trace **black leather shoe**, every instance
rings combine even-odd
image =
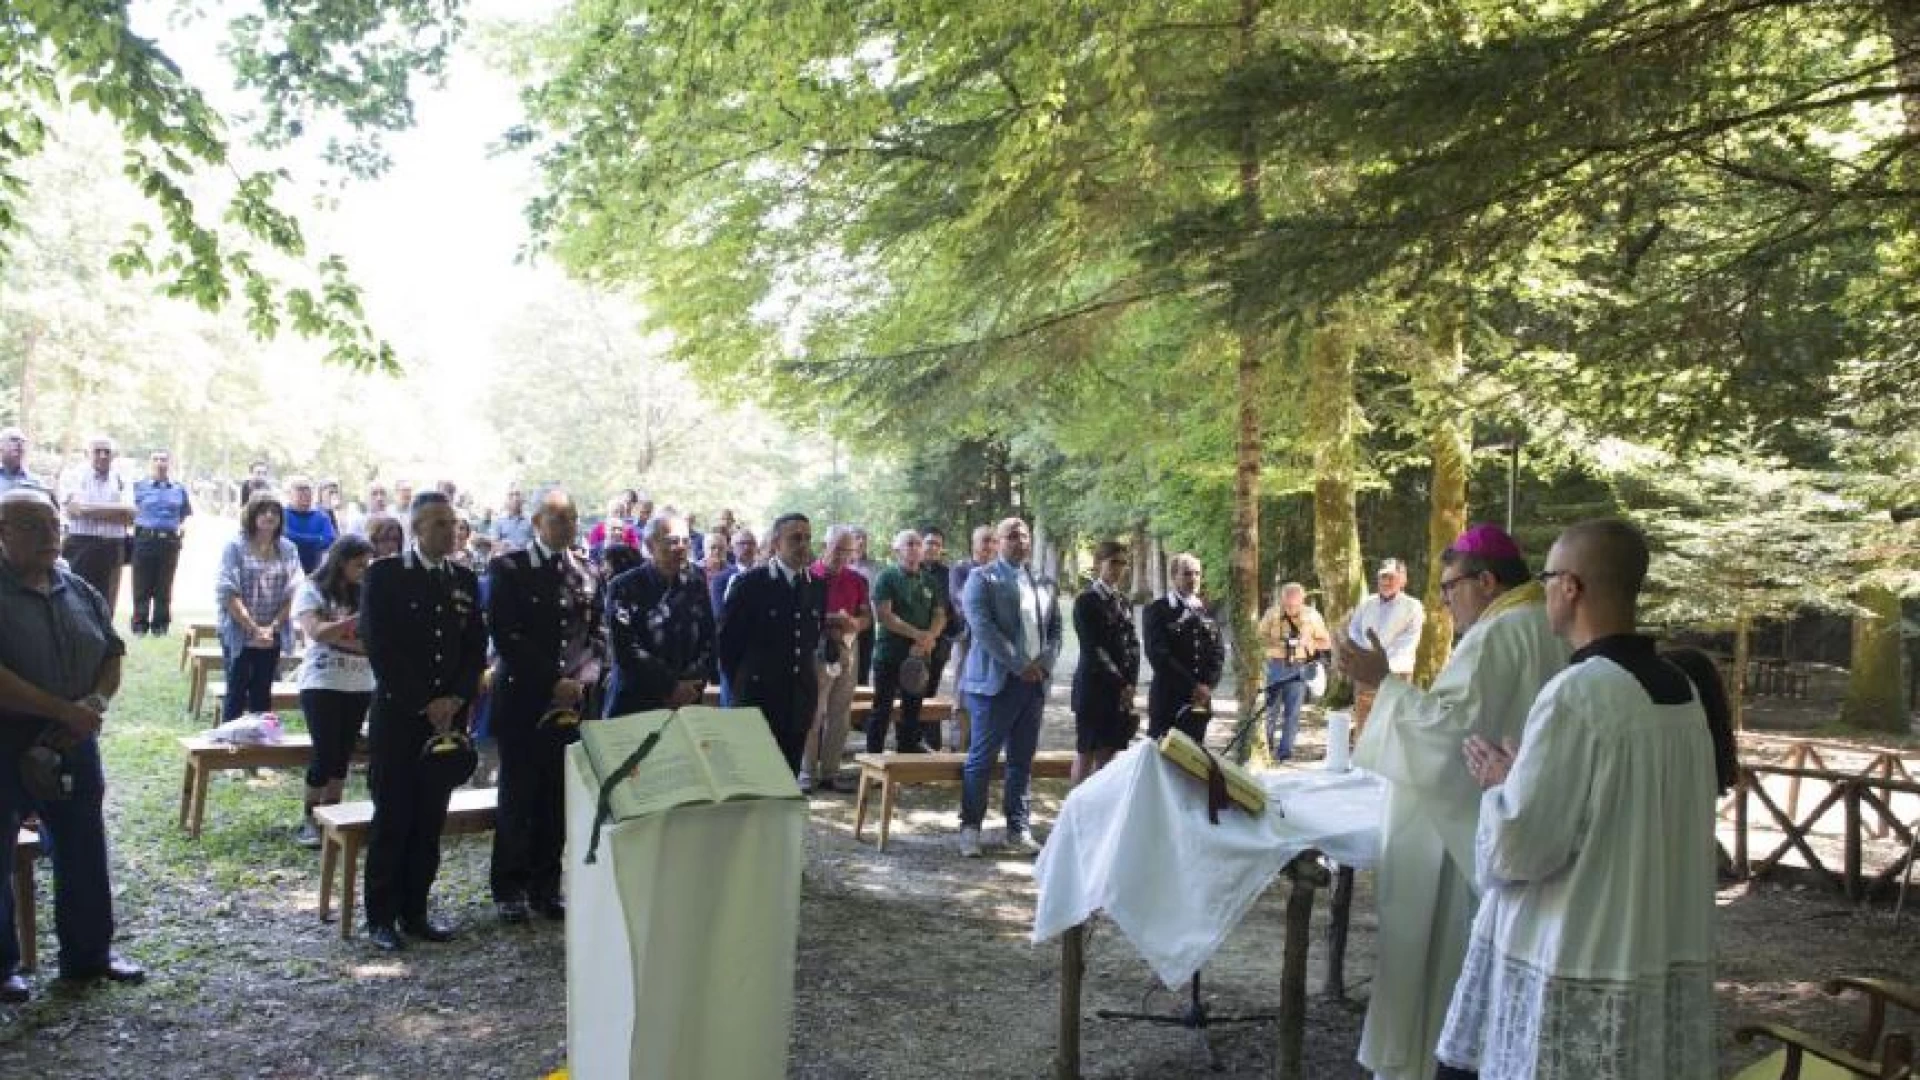
[[[146,981],[146,972],[142,967],[117,955],[110,955],[108,963],[101,975],[109,981],[129,985],[138,985]]]
[[[536,912],[549,921],[560,922],[566,919],[567,907],[565,901],[557,896],[533,900],[530,906]]]
[[[429,942],[438,943],[450,942],[457,935],[449,926],[435,921],[429,917],[413,919],[402,919],[401,930],[408,936]]]
[[[120,984],[137,985],[145,981],[146,973],[143,968],[115,954],[110,954],[106,964],[99,968],[72,972],[63,971],[60,976],[62,980],[71,983],[88,982],[101,979]]]
[[[20,1004],[28,1002],[31,996],[29,985],[24,977],[18,974],[12,974],[0,980],[0,1004]]]
[[[498,916],[503,923],[514,925],[525,924],[529,918],[529,910],[526,902],[517,900],[499,901],[496,905]]]
[[[402,951],[406,948],[406,943],[396,928],[390,924],[375,925],[369,924],[367,928],[368,940],[379,950],[390,953]]]

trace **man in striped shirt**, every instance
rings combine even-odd
[[[62,485],[61,500],[68,521],[62,553],[72,571],[95,588],[105,600],[110,619],[116,606],[129,529],[136,514],[131,487],[113,467],[116,450],[114,441],[101,435],[89,441],[89,463],[70,475]]]

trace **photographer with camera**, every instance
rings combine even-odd
[[[1279,602],[1262,616],[1257,630],[1265,653],[1267,682],[1266,736],[1274,761],[1290,760],[1302,706],[1316,674],[1316,667],[1330,660],[1334,643],[1321,614],[1306,602],[1306,590],[1300,582],[1287,582],[1279,589]]]
[[[31,991],[18,970],[21,958],[15,926],[12,881],[15,845],[22,814],[35,814],[49,839],[54,863],[60,978],[72,982],[102,978],[131,984],[144,980],[144,971],[112,952],[114,925],[102,807],[105,785],[97,738],[109,700],[119,687],[124,644],[114,630],[106,600],[80,577],[60,567],[60,524],[52,496],[42,488],[21,485],[0,495],[0,1003],[24,1003]]]

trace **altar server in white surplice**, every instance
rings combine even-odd
[[[1378,687],[1370,722],[1361,737],[1354,760],[1389,782],[1376,891],[1379,926],[1375,980],[1358,1055],[1360,1062],[1383,1080],[1429,1080],[1435,1049],[1466,948],[1476,902],[1473,843],[1481,793],[1460,752],[1464,740],[1474,734],[1495,742],[1518,739],[1536,694],[1566,663],[1568,647],[1550,631],[1541,595],[1516,543],[1497,526],[1478,525],[1464,532],[1442,556],[1441,594],[1462,637],[1431,689],[1423,691],[1399,674],[1391,674],[1387,652],[1339,641],[1345,672],[1362,688]]]
[[[1574,525],[1555,543],[1543,572],[1548,618],[1575,649],[1569,668],[1545,687],[1530,713],[1517,751],[1471,739],[1464,753],[1484,792],[1476,844],[1481,904],[1437,1054],[1442,1078],[1476,1075],[1491,1080],[1709,1080],[1715,1075],[1712,972],[1715,889],[1715,750],[1700,694],[1679,667],[1657,655],[1651,639],[1634,634],[1636,600],[1649,562],[1643,536],[1625,521],[1603,520]]]

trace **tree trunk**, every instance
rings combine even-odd
[[[1430,685],[1449,658],[1456,630],[1439,585],[1444,573],[1440,556],[1465,527],[1467,492],[1470,420],[1465,413],[1442,404],[1436,407],[1430,436],[1432,468],[1429,522],[1429,557],[1423,599],[1427,615],[1417,653],[1414,680],[1420,686]],[[1457,385],[1464,370],[1464,311],[1451,305],[1434,319],[1430,329],[1432,386],[1438,388]]]
[[[1314,455],[1314,566],[1321,590],[1320,608],[1330,628],[1337,629],[1361,600],[1364,585],[1357,528],[1356,493],[1358,410],[1354,395],[1354,344],[1350,330],[1336,321],[1302,331],[1308,373],[1306,435]]]
[[[1056,577],[1050,564],[1052,557],[1052,539],[1049,531],[1037,511],[1033,513],[1031,524],[1031,546],[1030,565],[1043,577]]]
[[[1886,21],[1900,83],[1907,86],[1920,85],[1920,0],[1882,0],[1882,8]],[[1920,137],[1920,94],[1903,93],[1901,101],[1905,132],[1910,137]]]
[[[1149,560],[1154,555],[1146,521],[1141,521],[1134,525],[1130,536],[1131,574],[1128,596],[1132,602],[1139,603],[1143,599],[1152,595],[1150,583]]]
[[[1237,384],[1237,425],[1232,537],[1229,556],[1228,595],[1236,688],[1241,724],[1247,723],[1257,705],[1256,691],[1264,682],[1256,629],[1261,594],[1259,576],[1259,496],[1263,439],[1259,408],[1262,402],[1267,343],[1258,327],[1258,313],[1251,298],[1242,295],[1236,306]],[[1261,225],[1260,193],[1261,173],[1258,136],[1250,112],[1241,128],[1239,143],[1239,201],[1242,226],[1251,237]],[[1251,51],[1259,0],[1241,0],[1239,50],[1243,57]]]
[[[18,402],[17,426],[31,435],[35,433],[35,382],[37,344],[40,336],[40,327],[36,324],[26,331],[22,355]]]
[[[1842,711],[1842,721],[1856,728],[1906,733],[1911,725],[1905,705],[1900,630],[1901,607],[1898,595],[1882,585],[1866,586],[1854,599],[1865,611],[1854,615],[1850,677]]]

